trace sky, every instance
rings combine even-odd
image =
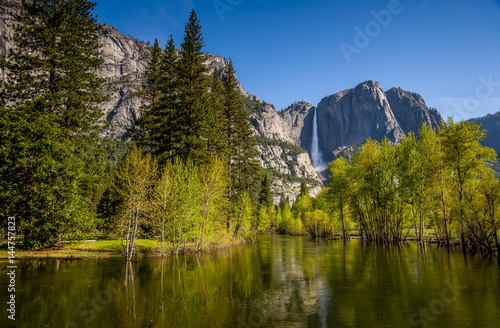
[[[139,40],[153,43],[156,37],[163,46],[171,34],[179,48],[184,35],[184,26],[188,19],[190,11],[194,8],[200,20],[205,43],[204,51],[232,59],[240,82],[247,91],[281,110],[295,102],[304,100],[315,105],[324,97],[355,86],[367,80],[378,81],[384,91],[396,87],[421,94],[429,107],[437,108],[444,117],[451,116],[458,120],[482,116],[500,111],[500,0],[317,0],[117,0],[94,0],[98,2],[95,11],[99,22],[116,27],[121,33],[130,35]]]

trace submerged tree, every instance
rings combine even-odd
[[[476,124],[464,121],[456,123],[450,118],[446,123],[441,125],[440,135],[442,142],[442,149],[445,163],[451,173],[453,183],[452,190],[456,203],[452,214],[456,219],[460,225],[462,244],[477,247],[477,242],[474,241],[474,230],[470,229],[469,218],[466,214],[465,210],[466,200],[465,192],[468,184],[474,183],[481,178],[481,173],[486,164],[490,161],[496,160],[496,155],[493,149],[481,145],[480,142],[484,137],[485,132]]]
[[[328,172],[330,179],[328,183],[329,188],[328,190],[327,197],[332,205],[333,209],[337,212],[340,222],[342,237],[346,239],[348,227],[347,218],[347,207],[349,200],[350,185],[347,162],[343,157],[339,157],[334,162],[330,163]]]

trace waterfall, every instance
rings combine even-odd
[[[324,162],[322,153],[319,149],[318,131],[317,122],[317,110],[315,107],[314,111],[313,124],[313,132],[311,150],[311,157],[313,166],[317,172],[319,172],[323,171],[327,168],[327,164]]]

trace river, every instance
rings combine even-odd
[[[274,235],[264,235],[257,244],[249,244],[211,253],[196,254],[160,259],[144,259],[127,264],[120,259],[104,261],[89,260],[75,261],[19,261],[16,282],[16,322],[8,321],[5,306],[7,298],[7,262],[0,262],[2,312],[0,320],[0,327],[127,327],[374,327],[500,327],[500,267],[497,257],[490,259],[477,255],[464,254],[458,249],[449,249],[432,245],[377,246],[366,244],[359,240],[344,241]]]

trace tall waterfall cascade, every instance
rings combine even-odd
[[[313,124],[313,132],[311,150],[311,158],[313,166],[317,172],[321,172],[325,170],[327,168],[327,164],[323,161],[323,156],[319,148],[318,130],[317,121],[317,110],[315,107],[314,111]]]

